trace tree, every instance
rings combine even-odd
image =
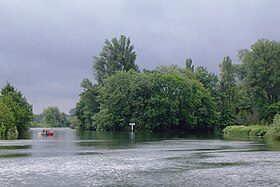
[[[34,123],[38,123],[42,122],[44,117],[42,113],[40,114],[34,114],[33,121]]]
[[[266,103],[271,104],[275,103],[279,101],[280,93],[280,60],[280,43],[275,41],[271,41],[264,39],[259,40],[251,46],[251,50],[240,50],[239,55],[240,61],[244,63],[244,67],[246,72],[246,76],[245,80],[247,85],[254,89],[253,90],[255,95],[255,99],[261,100]]]
[[[255,119],[256,120],[251,120],[251,123],[255,121],[259,123],[263,121],[267,123],[271,123],[273,117],[277,112],[274,104],[279,102],[280,92],[280,43],[275,41],[270,41],[265,39],[261,39],[252,45],[250,50],[246,49],[240,50],[238,55],[241,62],[243,62],[242,66],[243,72],[243,89],[251,100],[249,107]],[[274,112],[271,111],[274,110]]]
[[[33,118],[32,105],[29,104],[26,99],[20,91],[19,91],[9,83],[8,83],[2,88],[1,92],[3,99],[3,101],[8,107],[13,114],[18,133],[20,134],[24,133],[24,131],[28,130],[29,126],[32,121]]]
[[[9,108],[3,101],[2,97],[0,97],[0,137],[5,137],[9,136],[16,137],[18,133],[17,130],[15,123],[15,119],[13,115],[13,114]]]
[[[231,58],[227,56],[228,57],[224,57],[222,64],[220,64],[220,90],[223,94],[222,99],[222,103],[223,105],[230,104],[233,102],[235,94],[236,82],[234,64],[233,66]]]
[[[66,118],[66,114],[60,111],[57,107],[53,106],[48,106],[50,107],[45,108],[43,112],[44,120],[45,123],[48,124],[53,127],[68,127],[70,125]]]
[[[209,91],[204,88],[200,82],[190,78],[182,73],[177,73],[177,69],[172,66],[170,71],[167,67],[157,71],[142,73],[133,71],[123,72],[119,72],[107,78],[99,88],[98,92],[99,94],[97,98],[100,104],[100,111],[93,117],[97,130],[112,131],[121,131],[128,130],[128,126],[129,122],[133,122],[137,123],[136,129],[141,130],[166,131],[171,130],[202,129],[212,129],[217,122],[217,114],[215,104],[212,99]],[[181,72],[187,71],[183,70]]]
[[[190,71],[194,72],[194,65],[192,63],[192,59],[191,58],[187,58],[185,61],[186,69],[190,70]]]
[[[75,116],[71,118],[70,124],[70,128],[75,129],[79,128],[79,123],[80,123],[77,117],[78,116]]]
[[[233,125],[235,121],[236,114],[235,113],[235,109],[236,105],[235,105],[234,101],[236,94],[236,78],[235,67],[232,63],[232,62],[231,58],[227,56],[228,57],[224,57],[223,62],[219,65],[220,67],[220,89],[219,89],[221,96],[220,113],[221,111],[221,126],[222,128],[229,125]]]
[[[220,104],[220,95],[218,90],[219,88],[219,83],[218,76],[213,73],[209,72],[206,67],[200,66],[198,67],[197,67],[195,71],[195,75],[196,79],[202,83],[205,87],[207,89],[211,92],[211,95],[216,103],[219,104]]]
[[[110,130],[115,131],[122,131],[127,129],[127,124],[132,120],[140,125],[140,121],[134,121],[133,117],[133,113],[142,112],[144,103],[146,97],[145,94],[149,94],[149,78],[144,79],[140,76],[134,71],[132,70],[127,72],[119,72],[109,77],[104,81],[103,85],[99,87],[98,91],[98,95],[97,99],[100,104],[100,111],[94,117],[94,122],[98,131],[108,131]],[[144,87],[146,92],[141,93],[144,88],[138,86],[137,82]],[[138,95],[138,99],[136,99],[136,95]]]
[[[74,116],[76,109],[75,108],[71,108],[69,111],[69,116],[72,117]]]
[[[136,57],[136,53],[133,51],[134,47],[133,45],[130,45],[130,38],[126,38],[126,36],[121,35],[120,39],[114,38],[110,42],[109,40],[105,40],[105,45],[99,55],[99,57],[94,57],[93,68],[94,73],[95,77],[98,82],[98,83],[102,83],[105,78],[113,74],[118,71],[127,71],[131,69],[136,70],[134,71],[139,71],[138,67],[135,63]]]
[[[81,86],[84,90],[80,95],[80,101],[76,104],[75,113],[78,119],[74,122],[79,122],[79,128],[84,129],[95,130],[96,126],[93,122],[94,115],[99,112],[99,103],[96,99],[98,95],[97,90],[98,90],[98,86],[102,84],[106,78],[114,74],[119,71],[127,71],[131,70],[139,71],[138,67],[135,63],[136,57],[136,53],[132,50],[134,50],[134,46],[130,44],[130,39],[122,35],[119,40],[115,38],[112,39],[111,42],[109,40],[105,40],[105,45],[99,55],[99,57],[94,57],[93,65],[93,69],[95,77],[99,84],[94,85],[89,79],[85,79],[81,82]]]
[[[280,100],[279,102],[269,105],[265,111],[263,112],[263,116],[261,116],[265,119],[267,119],[267,121],[270,125],[272,123],[273,119],[276,114],[280,114]]]
[[[98,103],[97,98],[98,92],[97,94],[98,85],[96,85],[92,84],[90,80],[86,79],[83,79],[82,83],[81,81],[81,86],[84,90],[80,95],[80,99],[76,106],[74,115],[77,116],[77,120],[79,124],[77,128],[81,129],[94,130],[96,129],[96,127],[93,123],[93,118],[95,114],[99,112],[99,101]]]

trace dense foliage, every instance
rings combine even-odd
[[[162,66],[154,70],[146,70],[139,72],[138,67],[135,63],[136,55],[129,41],[124,35],[119,40],[114,37],[110,43],[107,39],[99,57],[95,57],[93,63],[93,69],[97,83],[96,85],[88,79],[84,79],[81,84],[84,90],[80,95],[80,99],[76,106],[75,115],[72,126],[76,128],[103,131],[126,131],[130,122],[136,122],[136,130],[166,131],[173,130],[202,130],[221,129],[230,125],[267,124],[271,123],[274,116],[279,113],[280,75],[280,43],[262,39],[253,44],[250,50],[246,49],[240,50],[238,54],[241,64],[234,64],[229,56],[225,57],[220,65],[220,77],[210,72],[203,66],[195,68],[191,59],[186,59],[184,69],[174,65],[168,66]]]
[[[252,88],[252,91],[255,97],[264,104],[271,104],[275,103],[279,101],[280,94],[279,90],[280,86],[280,43],[275,41],[270,41],[262,39],[258,41],[253,45],[252,44],[251,50],[241,50],[239,54],[242,62],[244,62],[244,66],[246,71],[246,75],[245,80],[247,85]]]
[[[99,110],[99,104],[97,101],[97,94],[98,96],[97,90],[98,86],[97,85],[93,85],[88,79],[84,79],[81,84],[81,86],[84,90],[80,95],[80,101],[77,103],[75,113],[74,113],[79,121],[79,123],[72,124],[73,127],[81,129],[93,130],[95,129],[93,123],[93,117]],[[74,122],[76,121],[71,121]]]
[[[250,50],[246,49],[240,50],[238,54],[241,64],[233,64],[230,58],[226,56],[221,66],[220,88],[221,100],[220,110],[221,112],[221,123],[225,126],[237,124],[244,125],[261,123],[262,124],[271,124],[274,116],[280,112],[279,102],[280,72],[280,46],[279,42],[261,39],[251,46]]]
[[[122,35],[119,40],[117,38],[113,38],[111,41],[107,40],[105,41],[105,45],[99,55],[99,57],[94,57],[93,69],[95,76],[96,80],[100,83],[107,77],[114,74],[117,71],[127,71],[131,69],[138,71],[138,67],[135,63],[136,57],[136,53],[133,51],[134,47],[133,45],[130,45],[130,38],[125,38],[127,37]]]
[[[238,125],[240,126],[228,126],[223,130],[225,138],[226,137],[234,137],[247,138],[251,138],[262,137],[266,134],[269,129],[269,126],[261,125],[244,126]]]
[[[0,97],[0,137],[4,137],[8,135],[15,136],[17,135],[17,131],[15,123],[15,119],[13,114],[6,104],[3,101],[2,97]]]
[[[73,117],[72,115],[71,117],[71,112],[74,110],[72,109],[69,111],[70,115],[65,114],[65,113],[60,111],[57,106],[50,106],[46,108],[45,108],[43,112],[43,113],[38,114],[34,114],[33,123],[32,122],[32,127],[41,127],[45,128],[56,127],[68,127],[70,126],[70,122]]]
[[[104,85],[99,90],[98,102],[99,100],[101,111],[94,116],[94,122],[96,130],[122,131],[128,129],[128,122],[134,122],[137,124],[136,129],[147,130],[157,130],[155,131],[170,130],[206,129],[214,126],[217,122],[217,114],[215,110],[215,105],[209,92],[198,81],[189,78],[183,74],[178,74],[174,72],[164,73],[157,71],[153,73],[140,73],[133,71],[127,72],[119,72],[104,81]]]
[[[271,127],[266,135],[267,137],[272,139],[275,140],[280,140],[280,114],[276,114],[273,120],[273,122],[272,127]]]
[[[42,115],[43,117],[42,122],[51,127],[69,127],[70,125],[69,120],[68,122],[67,117],[65,113],[61,112],[60,111],[57,107],[53,106],[48,106],[50,107],[45,108]]]
[[[19,91],[9,83],[8,83],[1,89],[0,102],[0,134],[3,136],[16,136],[17,134],[21,134],[25,132],[29,127],[33,118],[32,105],[29,104],[26,99],[20,91]]]

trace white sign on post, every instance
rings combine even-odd
[[[129,123],[129,125],[131,126],[131,130],[133,133],[133,125],[134,127],[135,123]]]

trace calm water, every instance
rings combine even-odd
[[[14,140],[0,140],[0,186],[80,186],[239,186],[280,186],[280,154],[278,144],[266,144],[262,142],[226,140],[183,135],[152,134],[128,133],[101,133],[82,131],[77,131],[69,129],[55,129],[55,136],[42,136],[37,134],[43,129],[31,129],[26,139]]]

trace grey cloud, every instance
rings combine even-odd
[[[0,88],[8,80],[24,93],[27,98],[34,106],[35,113],[42,112],[43,108],[52,105],[56,105],[65,112],[74,107],[81,89],[79,85],[82,78],[87,77],[92,78],[92,56],[97,56],[102,48],[105,40],[114,37],[118,37],[122,34],[130,36],[137,55],[137,63],[141,69],[152,69],[160,65],[178,64],[183,67],[185,58],[192,58],[196,66],[204,65],[211,71],[218,73],[218,66],[224,56],[229,55],[237,62],[236,54],[238,49],[248,48],[259,38],[267,38],[271,40],[280,40],[278,21],[280,17],[278,9],[280,2],[276,0],[188,0],[176,0],[172,1],[166,0],[110,0],[106,1],[84,0],[80,1],[76,0],[29,0],[25,1],[19,0],[1,0],[0,5],[0,22],[1,26],[0,33]]]

